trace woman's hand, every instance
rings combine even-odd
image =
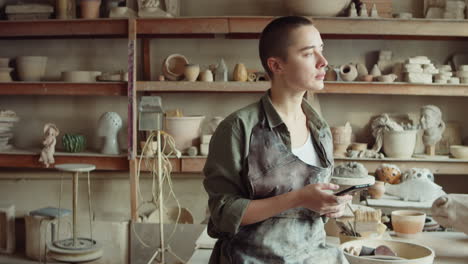
[[[316,184],[310,184],[300,189],[301,202],[301,206],[308,209],[331,218],[337,218],[343,215],[346,203],[352,199],[351,195],[338,196],[325,192],[325,190],[337,190],[340,186],[330,183],[320,183]]]

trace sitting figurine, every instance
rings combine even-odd
[[[55,124],[49,123],[47,123],[44,127],[44,139],[42,143],[44,146],[41,152],[39,162],[41,162],[48,168],[50,165],[55,163],[54,156],[53,156],[55,152],[56,138],[59,134],[59,131]]]

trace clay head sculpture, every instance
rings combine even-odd
[[[421,126],[424,131],[423,137],[423,141],[424,145],[429,146],[433,146],[441,140],[443,133],[445,129],[445,124],[442,119],[442,115],[441,111],[437,106],[431,105],[426,105],[421,108],[420,113],[421,111],[421,116],[420,120]]]
[[[115,155],[119,154],[119,145],[117,139],[118,133],[122,126],[122,120],[120,116],[114,112],[106,112],[99,118],[98,133],[98,137],[104,137],[104,143],[101,150],[101,153],[106,154],[115,154]]]
[[[41,152],[39,160],[41,162],[47,167],[51,164],[55,163],[54,157],[53,156],[55,152],[56,138],[59,134],[59,131],[55,124],[49,123],[47,123],[44,127],[43,131],[44,135],[44,139],[42,143],[44,146]]]

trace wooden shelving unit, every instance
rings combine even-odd
[[[85,95],[108,96],[127,96],[127,82],[106,82],[84,83],[47,82],[5,82],[0,84],[0,95],[55,95],[80,96]]]
[[[74,37],[87,38],[103,37],[108,38],[127,38],[128,32],[128,19],[95,19],[91,20],[85,19],[61,20],[53,19],[48,20],[20,21],[14,21],[8,20],[0,21],[0,38],[52,38],[56,37],[63,38],[72,38]]]
[[[254,93],[263,92],[267,90],[270,86],[270,82],[190,82],[182,81],[178,82],[174,81],[167,81],[161,82],[137,82],[137,91],[142,92],[144,91],[149,92],[212,92],[221,93]]]

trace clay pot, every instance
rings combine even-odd
[[[355,66],[351,64],[345,64],[347,65],[342,65],[340,68],[339,75],[340,73],[340,78],[344,81],[353,81],[357,78],[358,74],[357,70]]]
[[[426,217],[425,213],[419,211],[407,210],[398,210],[392,212],[391,216],[392,222],[392,226],[397,236],[401,237],[410,238],[415,236],[423,230],[425,222]]]
[[[366,82],[372,82],[374,77],[374,76],[369,74],[367,75],[361,76],[360,80]]]
[[[12,79],[10,73],[12,72],[13,68],[5,67],[0,67],[0,82],[12,82]]]
[[[244,64],[240,63],[238,65],[237,63],[234,69],[233,76],[234,81],[239,81],[243,82],[247,81],[247,79],[248,75],[247,70]]]
[[[380,199],[383,195],[385,192],[385,182],[381,181],[375,181],[374,185],[373,185],[367,189],[372,199]]]
[[[397,75],[395,74],[389,74],[385,75],[381,75],[377,77],[378,81],[383,82],[389,83],[393,82],[397,79]]]
[[[352,129],[348,122],[345,126],[332,127],[330,128],[332,135],[334,145],[335,144],[345,144],[349,145],[351,142]]]
[[[344,11],[350,4],[351,0],[331,0],[327,1],[319,0],[283,0],[284,5],[289,11],[295,15],[310,16],[336,16]]]
[[[203,116],[186,116],[182,117],[166,117],[166,122],[165,131],[174,137],[175,143],[176,148],[184,154],[188,148],[192,146],[197,146],[200,144],[199,140],[201,133],[200,127],[202,122],[205,117]]]
[[[189,64],[189,63],[186,57],[182,55],[178,54],[172,54],[167,57],[163,62],[162,67],[162,72],[165,77],[169,80],[175,81],[179,81],[183,79],[185,70],[185,65]]]
[[[368,71],[366,67],[363,63],[358,63],[357,65],[356,63],[356,68],[358,72],[358,76],[360,80],[363,76],[369,75]]]
[[[85,19],[94,19],[99,18],[99,13],[101,1],[99,0],[81,0],[80,4],[81,8],[81,17]]]
[[[353,150],[358,151],[362,151],[367,150],[367,145],[369,144],[365,143],[355,143],[357,142],[350,144],[350,149]]]
[[[200,81],[207,82],[213,82],[214,79],[213,74],[210,70],[206,70],[202,72],[201,72],[199,77]]]
[[[46,67],[47,61],[47,57],[41,56],[19,56],[16,60],[18,76],[21,81],[40,81],[45,74]]]
[[[333,155],[336,157],[345,157],[346,155],[347,149],[349,145],[350,144],[333,144]]]
[[[380,76],[382,74],[380,69],[377,64],[375,64],[372,69],[370,73],[372,75],[375,77]]]
[[[406,159],[411,158],[414,152],[415,147],[416,143],[416,138],[417,130],[407,130],[403,131],[385,131],[383,137],[383,150],[387,157],[394,158],[401,158]]]
[[[326,73],[325,77],[325,81],[336,81],[337,79],[337,74],[334,68],[334,66],[330,65],[329,65],[327,70]]]
[[[462,159],[467,160],[468,158],[468,146],[458,145],[454,145],[450,146],[450,154],[454,157],[458,159]]]
[[[70,16],[71,8],[72,10],[71,1],[69,0],[56,0],[56,18],[59,19],[68,19],[73,18]]]
[[[187,81],[191,81],[192,82],[196,81],[198,77],[200,72],[200,68],[198,64],[187,64],[185,67],[184,71],[184,75]]]

